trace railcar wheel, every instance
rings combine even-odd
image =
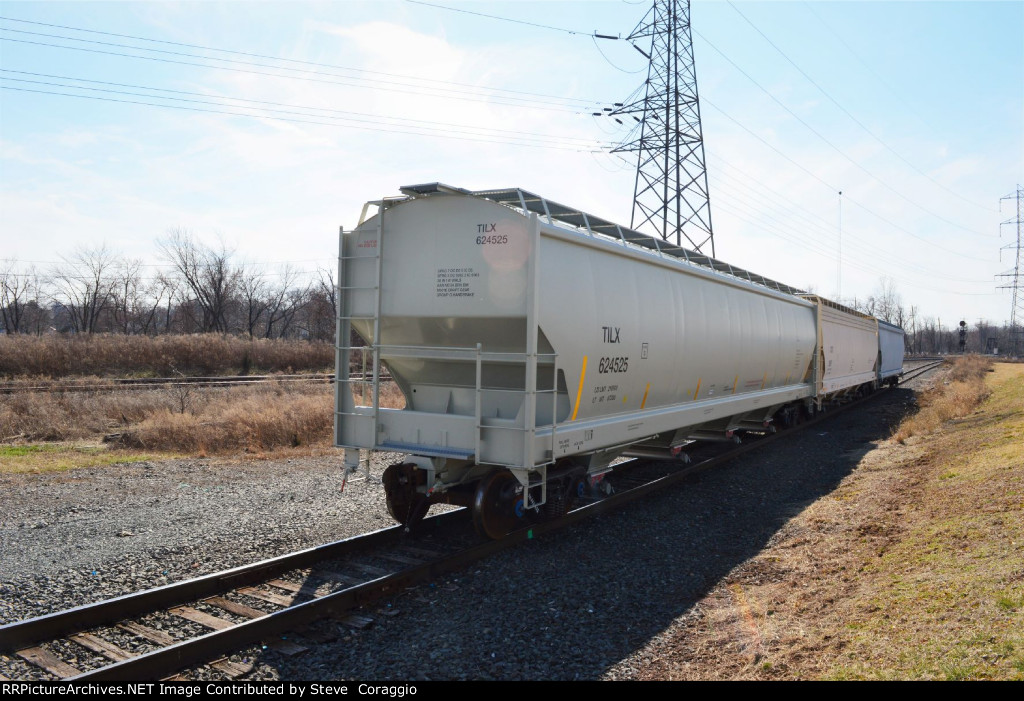
[[[398,463],[390,466],[386,469],[382,477],[382,482],[385,488],[386,504],[389,514],[399,523],[409,530],[423,519],[429,509],[430,504],[426,496],[417,492],[416,487],[416,466],[411,463]]]
[[[571,481],[568,496],[569,510],[577,508],[583,504],[588,492],[587,480],[585,476],[581,475],[576,477]]]
[[[522,489],[518,481],[512,473],[506,470],[499,470],[491,473],[483,478],[478,485],[474,496],[473,507],[473,518],[474,526],[480,535],[493,539],[498,539],[509,533],[524,522],[525,514]]]

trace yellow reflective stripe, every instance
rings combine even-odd
[[[699,391],[701,383],[701,377],[700,379],[699,377],[697,386],[694,392],[693,397],[694,401],[697,398]]]
[[[763,391],[767,378],[767,372],[765,372],[764,375],[762,382],[761,388]]]
[[[734,381],[733,392],[735,395],[737,384],[738,386],[738,375],[736,375]]]
[[[643,409],[645,405],[649,390],[650,386],[650,383],[647,383],[641,404],[641,409]]]
[[[579,381],[577,395],[574,408],[572,415],[571,420],[576,420],[581,398],[587,363],[587,356],[583,356],[582,366]]]

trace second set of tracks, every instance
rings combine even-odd
[[[463,568],[470,563],[653,494],[703,471],[836,415],[838,410],[821,413],[796,427],[758,436],[740,445],[708,447],[709,454],[690,463],[661,463],[658,470],[632,470],[641,460],[619,463],[613,473],[616,493],[602,499],[593,498],[558,519],[530,524],[499,540],[482,542],[469,537],[469,510],[461,509],[429,517],[411,534],[396,526],[264,561],[0,627],[0,654],[34,666],[41,676],[85,681],[161,679],[257,643],[275,639],[325,618],[344,618],[361,606]],[[175,621],[207,632],[187,638],[172,635]],[[903,383],[935,367],[938,361],[907,370]],[[220,670],[230,676],[244,674],[247,670],[221,663]],[[845,410],[868,400],[871,395],[838,407]],[[136,640],[138,644],[124,645],[126,637]],[[351,623],[358,626],[360,616],[353,616]]]

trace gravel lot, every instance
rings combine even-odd
[[[695,614],[695,604],[728,572],[761,550],[802,508],[835,488],[874,444],[888,437],[891,425],[914,403],[911,389],[900,387],[863,406],[692,479],[672,491],[501,554],[449,578],[416,588],[365,613],[375,619],[366,629],[353,629],[331,621],[319,628],[336,638],[292,658],[268,648],[247,650],[234,657],[256,664],[250,678],[397,680],[450,679],[629,679],[650,660],[635,654],[675,620]],[[340,493],[340,455],[276,461],[227,462],[202,459],[145,463],[53,474],[0,476],[0,622],[9,622],[231,567],[390,525],[378,476],[392,456],[378,456],[368,481],[352,482]],[[0,672],[13,677],[27,674],[19,662],[0,662]],[[211,670],[192,670],[191,676],[210,677]]]

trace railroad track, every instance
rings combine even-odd
[[[0,383],[0,395],[23,392],[89,392],[179,388],[180,387],[224,387],[236,385],[268,383],[334,383],[334,373],[311,373],[309,374],[294,374],[215,376],[144,378],[112,378],[95,382],[73,381],[57,381],[31,384],[12,382]],[[924,358],[906,361],[907,363],[924,362],[929,369],[944,361],[940,358]],[[354,380],[360,379],[361,373],[353,372],[350,377]],[[381,381],[389,381],[391,376],[383,375]],[[369,381],[369,375],[362,375],[362,379]],[[915,372],[921,368],[913,368],[910,372]]]
[[[922,359],[922,364],[906,371],[900,375],[900,385],[923,374],[943,364],[946,361],[938,357],[937,359]]]
[[[83,381],[57,381],[41,383],[26,383],[12,382],[0,383],[0,394],[8,394],[26,392],[65,393],[70,392],[97,392],[166,389],[188,387],[223,387],[239,385],[270,383],[304,383],[308,384],[323,383],[334,384],[334,373],[311,373],[313,374],[216,376],[210,377],[121,378],[110,378],[93,382]],[[362,379],[369,381],[370,377],[360,377],[360,373],[353,373],[352,378],[356,380]],[[389,381],[391,376],[381,376],[382,381]]]
[[[261,562],[0,627],[0,655],[14,655],[57,678],[80,680],[123,680],[163,678],[187,666],[207,662],[217,656],[332,615],[344,615],[360,605],[461,564],[463,560],[447,546],[430,546],[425,543],[430,532],[468,519],[462,511],[440,514],[424,521],[425,530],[410,539],[400,525]],[[184,640],[169,633],[168,616],[181,625],[190,622],[209,632]],[[76,659],[92,657],[91,669],[80,669],[56,654],[53,643],[71,644]],[[133,655],[111,640],[123,639],[126,634],[137,639],[138,646],[152,649]],[[219,668],[230,677],[246,671],[227,663]],[[359,618],[348,620],[358,626]]]
[[[399,525],[285,556],[0,627],[0,655],[13,656],[58,679],[72,679],[81,681],[164,679],[187,667],[209,664],[232,679],[250,671],[244,666],[217,658],[251,645],[299,630],[329,616],[358,628],[370,620],[352,613],[356,608],[459,569],[477,560],[659,492],[687,478],[854,407],[876,395],[869,395],[818,415],[796,427],[765,434],[749,434],[753,440],[739,445],[714,444],[701,449],[711,454],[689,463],[657,463],[656,471],[631,469],[642,465],[654,469],[649,460],[633,460],[618,464],[609,478],[617,492],[605,498],[589,500],[557,520],[531,524],[499,540],[482,542],[469,538],[469,511],[461,509],[429,517],[410,535]],[[925,373],[943,361],[934,361],[908,371],[901,383]],[[117,643],[129,635],[144,652],[130,653]],[[281,644],[283,654],[294,654],[305,649],[293,639]],[[171,632],[192,626],[205,632],[183,639]],[[313,644],[322,633],[307,630],[306,635]],[[74,664],[58,651],[74,650]]]

